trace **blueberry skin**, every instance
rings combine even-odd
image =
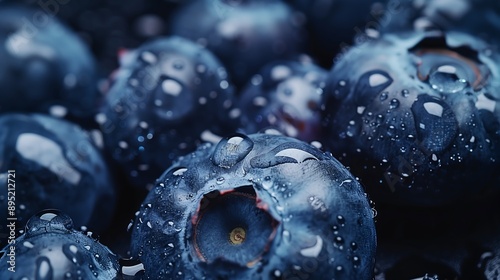
[[[58,210],[45,210],[33,216],[28,222],[24,233],[3,248],[0,260],[0,279],[7,279],[116,279],[119,270],[118,257],[106,247],[88,235],[74,229],[71,218]]]
[[[54,17],[39,10],[2,5],[0,9],[0,59],[2,63],[0,70],[0,112],[34,112],[51,113],[80,120],[90,120],[96,112],[99,96],[96,85],[96,75],[95,62],[90,52],[79,38]]]
[[[240,134],[225,138],[216,145],[210,144],[201,145],[195,152],[180,158],[161,176],[143,203],[132,227],[131,254],[144,264],[146,279],[168,278],[175,279],[286,279],[294,277],[320,279],[326,275],[340,279],[370,279],[373,271],[376,236],[372,212],[361,186],[349,172],[333,157],[306,143],[286,136],[262,133],[247,136]],[[247,231],[247,238],[239,246],[230,246],[232,226],[240,227]],[[244,199],[230,201],[231,197],[253,197],[250,203]]]
[[[424,33],[387,34],[379,39],[370,41],[356,47],[340,58],[338,63],[331,70],[328,89],[328,99],[325,111],[328,137],[326,145],[341,162],[350,167],[354,175],[359,176],[374,200],[406,205],[441,205],[455,201],[471,199],[497,191],[499,163],[500,119],[497,101],[500,96],[500,86],[498,79],[500,57],[490,46],[475,38],[462,33],[433,31]]]
[[[113,157],[125,170],[133,185],[145,188],[167,168],[175,157],[193,151],[208,131],[216,134],[223,133],[234,125],[230,115],[233,100],[233,90],[226,72],[220,63],[210,52],[187,40],[179,37],[167,37],[150,42],[129,54],[115,76],[100,113],[97,118],[103,134],[106,147]]]
[[[203,0],[201,1],[193,1],[182,7],[173,18],[171,24],[171,33],[188,38],[205,46],[220,58],[230,73],[236,85],[241,87],[269,61],[288,58],[303,51],[305,36],[301,21],[288,5],[280,1],[273,0],[269,1],[253,0],[234,1],[218,0]]]
[[[104,229],[110,221],[115,203],[115,192],[114,185],[107,167],[100,153],[87,133],[76,125],[63,120],[43,115],[5,114],[0,117],[0,138],[2,144],[0,150],[0,161],[1,207],[6,210],[8,205],[7,192],[7,185],[8,179],[14,180],[17,225],[22,227],[32,215],[46,208],[58,208],[71,215],[77,226],[88,226],[98,230]],[[7,211],[2,211],[0,218],[7,220]],[[9,176],[8,170],[15,170],[15,178]],[[5,233],[9,230],[2,226],[1,232]]]
[[[328,75],[327,71],[319,67],[309,60],[304,59],[300,61],[277,61],[269,64],[253,77],[241,94],[238,103],[242,112],[240,128],[247,134],[254,133],[267,128],[275,128],[286,136],[295,137],[304,141],[321,140],[321,108],[323,104],[323,93]]]

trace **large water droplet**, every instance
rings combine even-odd
[[[365,73],[360,77],[355,90],[356,94],[355,101],[358,106],[366,106],[372,103],[373,99],[382,91],[392,84],[393,80],[386,72],[379,70],[373,70]]]
[[[41,256],[43,257],[39,257],[36,261],[36,266],[35,279],[38,280],[52,280],[53,278],[53,268],[51,264],[49,259],[45,256]]]
[[[125,259],[120,259],[119,262],[120,268],[120,272],[122,276],[132,277],[143,271],[144,271],[144,266],[141,262],[137,260]]]
[[[456,137],[458,130],[458,124],[454,113],[447,103],[440,99],[425,95],[421,95],[413,104],[411,109],[414,115],[415,125],[417,133],[417,137],[423,147],[432,152],[440,152],[448,147]]]
[[[241,161],[244,157],[248,155],[253,148],[254,143],[250,138],[241,134],[240,134],[227,138],[222,139],[217,145],[215,149],[212,161],[215,165],[225,168],[229,168]]]
[[[300,163],[304,162],[308,160],[318,160],[320,156],[317,151],[312,148],[311,146],[300,143],[290,142],[291,143],[282,144],[268,152],[255,157],[251,159],[250,163],[252,167],[259,168],[265,168],[285,163]]]
[[[65,232],[69,230],[73,229],[73,221],[69,216],[58,210],[52,209],[44,210],[36,214],[30,218],[26,224],[25,231],[27,235],[34,234],[38,232],[48,232],[61,231]]]
[[[440,92],[449,93],[454,93],[458,92],[462,90],[468,86],[468,81],[464,79],[459,77],[457,73],[457,69],[453,66],[449,65],[443,65],[431,70],[429,77],[429,82],[432,88]]]

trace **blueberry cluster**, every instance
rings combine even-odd
[[[500,279],[500,220],[496,218],[500,188],[500,13],[499,3],[488,0],[371,0],[226,0],[126,1],[0,0],[0,248],[0,279],[378,279]]]

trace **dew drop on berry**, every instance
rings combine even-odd
[[[443,65],[431,70],[429,77],[429,82],[432,88],[440,92],[447,93],[455,93],[460,91],[464,89],[468,86],[468,80],[459,77],[456,67],[449,65]]]
[[[399,107],[400,103],[399,100],[394,98],[394,99],[391,100],[389,108],[391,109],[395,109]]]
[[[380,70],[373,70],[375,71],[370,71],[363,74],[356,85],[355,92],[357,92],[355,99],[355,101],[358,106],[358,113],[362,114],[364,110],[364,107],[370,104],[377,95],[390,85],[393,81],[391,77],[385,72]],[[363,111],[360,112],[360,107],[362,107]]]
[[[53,268],[48,257],[44,256],[40,257],[36,260],[36,266],[35,279],[40,280],[52,280],[53,278]]]
[[[35,232],[43,228],[44,231],[64,231],[68,230],[73,229],[73,222],[71,218],[67,215],[58,210],[50,209],[52,210],[44,210],[36,214],[29,219],[26,225],[25,230],[27,234]]]
[[[78,249],[76,245],[72,244],[65,244],[64,246],[63,244],[62,250],[64,254],[72,263],[77,264],[82,264],[83,260],[83,257]]]
[[[225,138],[220,141],[217,145],[214,152],[213,156],[212,161],[215,165],[225,168],[230,168],[242,160],[253,148],[254,143],[251,139],[244,135],[236,135],[234,136]]]
[[[440,152],[448,147],[456,137],[458,129],[458,125],[455,114],[448,104],[441,100],[427,95],[422,95],[414,102],[411,109],[414,115],[415,125],[417,133],[417,137],[423,147],[432,152]]]
[[[120,268],[120,272],[121,276],[130,277],[131,277],[135,276],[143,271],[144,271],[144,266],[141,262],[137,260],[127,259],[120,259],[119,262]]]

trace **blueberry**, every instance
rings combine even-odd
[[[401,204],[424,205],[441,205],[454,201],[474,199],[490,191],[497,192],[500,154],[500,120],[497,101],[500,97],[500,85],[497,80],[500,56],[479,39],[461,33],[436,31],[424,33],[387,34],[378,40],[373,40],[352,49],[333,67],[330,75],[326,108],[328,137],[327,145],[341,162],[350,167],[353,174],[360,177],[375,200]]]
[[[273,0],[269,1],[253,0],[203,0],[201,1],[192,1],[180,9],[172,19],[171,28],[171,33],[185,37],[204,45],[218,56],[227,68],[237,86],[243,85],[262,67],[270,61],[278,59],[284,59],[298,53],[302,50],[305,40],[301,18],[295,13],[284,2]]]
[[[0,279],[116,279],[119,268],[118,257],[106,247],[88,235],[74,229],[71,218],[58,210],[45,210],[34,215],[28,222],[24,233],[1,250],[3,255],[0,259]]]
[[[242,112],[241,121],[241,127],[246,134],[254,133],[271,126],[286,135],[306,141],[317,140],[321,138],[321,108],[323,104],[323,92],[326,82],[328,72],[306,59],[302,61],[278,61],[271,63],[262,69],[259,74],[255,75],[243,91],[239,100],[239,106]]]
[[[7,182],[15,184],[15,198],[17,225],[22,227],[30,217],[39,211],[48,208],[58,208],[71,215],[78,227],[85,225],[101,230],[109,223],[114,208],[115,198],[115,190],[106,164],[88,134],[76,125],[60,119],[42,115],[5,114],[0,117],[0,137],[2,144],[0,150],[0,183],[1,189],[0,204],[3,209],[8,209],[7,188]],[[6,220],[7,211],[1,211],[0,219]],[[15,170],[13,178],[7,170]],[[1,234],[5,233],[7,229],[2,227]]]
[[[128,54],[123,65],[115,75],[112,86],[106,97],[102,112],[96,116],[104,135],[106,147],[116,161],[120,163],[133,184],[143,188],[152,183],[172,161],[175,157],[193,151],[198,143],[226,130],[232,125],[231,117],[235,117],[232,108],[233,90],[225,69],[211,53],[192,42],[179,37],[169,37],[153,41]]]
[[[498,42],[496,36],[491,35],[500,32],[500,4],[498,1],[482,0],[462,0],[454,1],[452,6],[448,0],[426,0],[422,1],[414,0],[406,0],[402,1],[396,0],[390,0],[388,6],[398,7],[397,12],[387,17],[389,19],[382,30],[385,32],[389,32],[407,30],[424,30],[435,29],[460,31],[475,35],[485,40],[490,40]]]
[[[2,63],[0,70],[0,112],[40,112],[49,113],[59,116],[66,116],[82,120],[89,119],[95,114],[99,96],[96,86],[95,62],[89,51],[79,38],[55,18],[46,14],[41,11],[13,6],[1,6],[0,11],[0,59]]]
[[[132,227],[131,253],[133,257],[143,262],[146,279],[166,278],[171,279],[278,279],[299,278],[318,279],[326,276],[345,279],[370,279],[373,270],[376,241],[372,210],[360,185],[350,173],[333,157],[304,142],[284,136],[264,133],[248,135],[238,134],[225,138],[218,143],[201,145],[195,152],[180,158],[161,176],[143,203]]]

